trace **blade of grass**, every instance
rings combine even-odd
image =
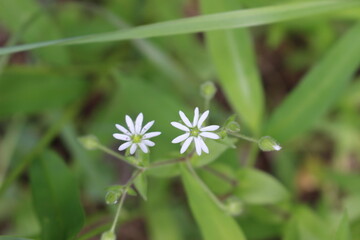
[[[347,1],[336,1],[325,1],[303,2],[293,3],[274,6],[220,13],[158,23],[136,27],[127,30],[81,36],[22,45],[0,49],[0,55],[49,46],[54,45],[66,45],[90,43],[145,38],[198,32],[245,27],[256,26],[308,16],[349,8],[360,7],[360,2],[351,0]]]
[[[251,37],[247,29],[236,29],[234,30],[224,30],[207,32],[206,35],[207,44],[214,64],[218,74],[220,83],[229,101],[233,108],[239,115],[245,124],[250,128],[254,135],[258,135],[260,131],[263,113],[263,91],[261,85],[259,74],[257,69]],[[222,11],[231,10],[238,7],[238,3],[232,0],[221,1],[213,0],[201,0],[202,12],[206,14]]]
[[[272,115],[267,125],[266,133],[274,137],[280,142],[284,142],[288,141],[307,130],[329,109],[345,88],[350,80],[352,75],[356,72],[360,64],[360,45],[355,43],[360,42],[360,22],[347,32],[325,56],[321,62],[317,65],[307,74],[296,88],[275,111]]]

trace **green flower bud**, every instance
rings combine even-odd
[[[225,139],[227,137],[227,133],[226,130],[221,130],[221,131],[217,133],[220,137],[221,139]]]
[[[260,139],[258,142],[259,148],[263,151],[277,151],[281,150],[281,146],[278,144],[276,140],[269,136],[265,136],[261,138]]]
[[[210,100],[213,98],[217,90],[216,87],[213,82],[208,81],[208,82],[203,83],[201,86],[201,94],[205,99]]]
[[[117,203],[123,192],[123,186],[119,185],[114,185],[116,186],[112,186],[107,189],[108,190],[105,196],[105,200],[106,204],[112,205],[117,204]]]
[[[231,132],[239,132],[240,130],[240,126],[237,122],[233,121],[229,122],[226,126],[226,130],[230,131]]]
[[[91,135],[89,135],[82,137],[78,138],[79,141],[83,147],[89,150],[92,150],[97,149],[98,145],[99,145],[99,141],[95,136]]]
[[[108,232],[104,232],[101,236],[101,240],[116,240],[116,236],[114,232],[112,231],[106,231]]]
[[[227,199],[225,203],[226,209],[229,214],[233,216],[237,216],[241,214],[243,211],[243,204],[241,200],[237,197],[233,196]]]

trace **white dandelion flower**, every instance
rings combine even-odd
[[[143,114],[141,113],[136,117],[135,123],[127,114],[125,118],[128,129],[119,124],[115,124],[116,128],[123,133],[113,133],[113,137],[120,140],[125,141],[118,149],[120,152],[130,147],[130,154],[134,154],[138,147],[145,153],[148,153],[149,150],[148,147],[152,147],[156,144],[152,141],[148,139],[155,137],[161,134],[161,132],[152,132],[146,133],[151,127],[155,121],[151,121],[147,123],[144,127],[142,127],[143,119]]]
[[[202,126],[209,114],[209,110],[205,111],[200,117],[198,107],[196,107],[194,111],[194,115],[193,122],[190,121],[182,111],[179,111],[179,114],[184,124],[177,122],[171,122],[171,125],[185,132],[185,133],[179,136],[172,140],[172,143],[176,144],[177,143],[183,142],[180,152],[182,154],[187,150],[190,145],[193,140],[194,142],[196,151],[198,155],[201,155],[202,151],[209,154],[209,150],[203,139],[204,138],[217,139],[221,138],[216,134],[211,131],[215,131],[220,128],[218,125]]]

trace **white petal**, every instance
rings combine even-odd
[[[214,131],[220,128],[219,127],[218,125],[211,125],[209,126],[205,126],[207,127],[200,128],[200,131]]]
[[[188,148],[192,141],[194,137],[189,137],[183,144],[180,151],[181,154],[185,152]]]
[[[126,142],[121,145],[120,146],[118,149],[120,151],[122,151],[128,148],[132,143],[131,141],[127,142]]]
[[[141,135],[145,133],[151,128],[155,121],[151,121],[147,123],[142,129],[140,135],[141,133]]]
[[[182,120],[186,125],[188,127],[192,127],[192,125],[188,118],[186,116],[182,111],[179,111],[179,114]]]
[[[198,135],[208,138],[213,139],[218,139],[220,138],[217,134],[209,132],[202,132]]]
[[[148,150],[147,146],[143,143],[138,143],[138,145],[144,153],[148,153]]]
[[[172,143],[179,143],[183,141],[189,137],[190,135],[190,133],[187,133],[183,134],[179,136],[172,140]]]
[[[277,151],[281,150],[281,146],[279,145],[274,145],[273,148]]]
[[[116,128],[125,134],[130,135],[132,134],[125,128],[121,125],[117,124],[115,124]]]
[[[126,115],[125,119],[128,127],[131,133],[134,134],[135,134],[135,128],[134,123],[131,118],[127,115]]]
[[[147,133],[143,135],[143,139],[147,139],[157,136],[161,134],[161,132],[149,132],[151,133]]]
[[[135,121],[135,129],[136,133],[140,134],[143,120],[143,115],[141,112],[137,117]]]
[[[201,145],[197,136],[196,138],[194,138],[195,145],[196,151],[199,156],[201,155]]]
[[[198,125],[197,124],[199,119],[199,110],[197,106],[194,111],[194,115],[193,124],[192,126],[194,127]]]
[[[149,140],[143,140],[142,142],[146,145],[151,147],[156,145],[155,144],[153,141]]]
[[[174,127],[184,131],[188,131],[187,132],[191,130],[187,127],[177,122],[171,122],[171,125],[174,126]]]
[[[132,144],[130,150],[130,154],[134,154],[137,148],[137,144]]]
[[[201,137],[198,137],[199,139],[200,144],[202,149],[205,153],[209,153],[209,150],[207,146]]]
[[[201,128],[202,125],[208,116],[209,114],[209,110],[206,111],[201,115],[197,124],[197,127],[200,128]]]
[[[116,133],[112,135],[114,136],[113,137],[120,140],[127,141],[131,140],[130,136],[124,134],[120,134]]]

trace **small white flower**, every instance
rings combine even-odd
[[[141,112],[133,123],[132,119],[126,114],[125,120],[129,130],[119,124],[115,124],[116,128],[123,133],[117,133],[113,134],[113,137],[126,142],[121,145],[117,150],[122,151],[130,147],[130,154],[134,154],[138,147],[145,153],[148,153],[148,147],[151,147],[155,145],[155,143],[148,139],[157,136],[161,134],[161,132],[152,132],[146,133],[151,127],[155,121],[148,122],[144,127],[142,127],[143,119],[143,115]]]
[[[221,138],[217,134],[210,132],[219,129],[219,125],[212,125],[204,127],[202,126],[209,114],[209,110],[205,111],[200,117],[199,114],[199,109],[196,107],[194,111],[194,116],[192,124],[182,111],[178,111],[180,116],[185,125],[177,122],[171,122],[171,125],[181,130],[185,131],[185,133],[179,136],[172,140],[172,143],[176,144],[184,141],[180,151],[181,154],[187,150],[190,145],[193,140],[194,142],[196,151],[198,155],[201,155],[202,151],[209,154],[209,150],[203,139],[204,138],[217,139]]]

